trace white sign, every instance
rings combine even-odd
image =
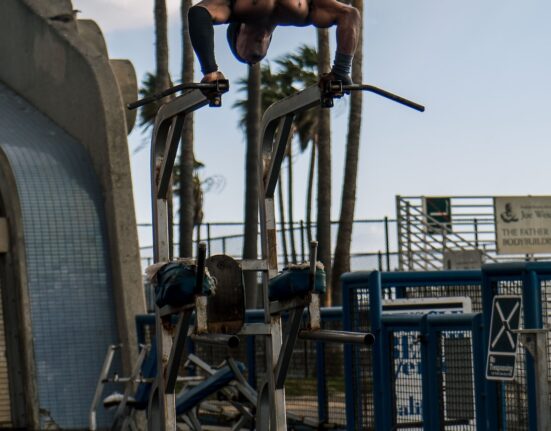
[[[522,300],[520,296],[495,296],[493,300],[490,329],[489,331],[488,354],[486,373],[486,379],[493,380],[510,381],[514,380],[516,359],[518,344],[518,336],[516,332],[519,328],[522,304]]]
[[[483,261],[482,256],[482,250],[444,250],[443,255],[444,269],[449,270],[457,270],[480,269]]]
[[[471,301],[470,297],[442,297],[440,298],[411,298],[403,299],[383,300],[382,310],[383,314],[441,314],[468,313],[472,312]]]
[[[394,380],[396,387],[406,388],[396,393],[396,414],[404,421],[408,422],[415,421],[422,421],[422,382],[421,347],[417,332],[401,331],[394,335],[393,340]],[[471,301],[470,297],[442,297],[440,298],[415,298],[383,300],[382,310],[383,315],[396,314],[445,314],[468,313],[472,311]],[[464,338],[468,336],[463,333],[456,333],[457,340],[446,340],[450,342],[465,342]],[[461,401],[468,405],[469,397],[463,397]],[[452,385],[448,384],[447,391],[453,391]],[[443,364],[450,374],[450,365]]]
[[[551,253],[551,196],[540,196],[538,197],[494,197],[494,203],[495,225],[497,254],[524,254]]]

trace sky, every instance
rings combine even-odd
[[[551,127],[549,101],[551,97],[551,2],[543,0],[370,0],[364,3],[364,83],[373,84],[425,105],[427,112],[419,113],[369,93],[364,95],[356,210],[355,217],[361,219],[395,217],[395,196],[440,196],[549,195],[551,182]],[[231,105],[241,96],[235,84],[219,109],[203,109],[195,115],[195,157],[206,165],[202,176],[220,175],[225,178],[225,189],[205,194],[205,221],[241,221],[243,216],[245,137],[237,125],[240,115]],[[111,58],[125,58],[133,61],[139,81],[147,71],[154,71],[153,0],[73,0],[74,7],[82,11],[80,18],[94,19],[103,30]],[[137,219],[139,223],[150,222],[148,149],[150,134],[136,128],[129,137]],[[346,99],[341,99],[332,111],[333,201],[332,217],[338,219],[344,163],[348,107]],[[285,27],[276,30],[267,60],[271,61],[305,43],[315,45],[315,29]],[[174,81],[180,78],[181,57],[179,1],[168,0],[170,44],[170,69]],[[217,26],[215,32],[216,57],[221,69],[232,83],[247,75],[246,67],[232,58],[225,41],[225,26]],[[297,220],[304,217],[308,153],[295,156],[295,209]],[[332,29],[331,40],[334,52],[335,33]]]

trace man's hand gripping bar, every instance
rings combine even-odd
[[[217,107],[221,106],[221,95],[229,90],[229,81],[224,79],[225,80],[219,80],[207,83],[184,83],[169,88],[163,91],[131,103],[127,105],[128,110],[132,110],[163,98],[180,91],[197,89],[202,91],[208,100],[211,107]]]

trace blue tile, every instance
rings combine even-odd
[[[106,224],[101,187],[92,167],[90,157],[78,142],[22,99],[0,84],[0,148],[7,156],[16,179],[22,211],[27,258],[28,282],[40,406],[50,411],[55,421],[63,428],[86,428],[90,404],[107,345],[117,341],[117,334],[111,280]],[[107,425],[105,418],[100,418],[101,427]]]

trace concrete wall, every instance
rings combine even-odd
[[[47,116],[84,146],[90,155],[94,170],[100,179],[104,200],[111,259],[112,279],[120,340],[126,346],[124,358],[127,364],[134,349],[135,328],[134,316],[145,311],[134,208],[126,134],[135,120],[125,112],[122,93],[129,99],[135,98],[137,90],[131,90],[135,78],[130,63],[125,63],[114,72],[107,54],[101,31],[93,22],[72,20],[66,23],[49,19],[60,14],[71,14],[72,6],[69,0],[1,0],[0,8],[0,80]],[[119,86],[117,75],[124,78]]]
[[[7,216],[9,237],[17,237],[17,223],[23,227],[21,243],[11,241],[6,255],[0,254],[0,273],[1,295],[10,306],[5,309],[8,381],[0,375],[0,387],[8,386],[15,426],[30,427],[19,418],[28,411],[27,405],[41,412],[44,429],[48,421],[54,422],[63,429],[85,429],[100,365],[103,361],[107,346],[119,341],[111,279],[111,253],[109,249],[103,194],[89,156],[82,145],[29,104],[0,83],[0,170],[3,176],[12,172],[16,190],[0,187],[0,212],[20,207],[21,213]],[[13,336],[13,332],[22,330],[20,314],[30,316],[33,346],[24,348],[33,352],[35,372],[21,368],[22,359],[13,355],[14,351],[22,347],[20,339]],[[5,258],[16,262],[22,251],[24,247],[26,285],[11,283],[7,273],[14,270],[5,264]],[[24,382],[18,382],[18,374],[32,375],[37,387],[38,403],[23,392]],[[110,423],[108,415],[100,408],[98,422],[105,427]],[[28,302],[13,293],[28,291]],[[11,307],[20,309],[19,317],[12,312]]]

